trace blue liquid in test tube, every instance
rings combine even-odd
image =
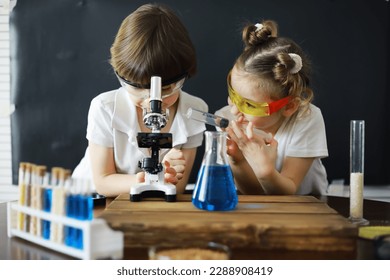
[[[76,210],[75,203],[75,195],[70,192],[69,192],[66,197],[66,216],[70,218],[75,218],[75,208]],[[73,247],[74,243],[74,232],[76,229],[72,227],[68,226],[65,226],[64,230],[65,232],[65,244],[69,246]]]
[[[43,209],[45,212],[49,212],[51,211],[52,199],[52,189],[49,187],[48,187],[44,189],[43,202]],[[44,220],[42,220],[42,237],[45,239],[50,239],[50,221]]]

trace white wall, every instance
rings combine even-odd
[[[11,140],[10,117],[11,112],[12,114],[13,107],[10,103],[10,50],[9,27],[9,11],[16,1],[6,1],[2,0],[0,3],[0,203],[6,201],[17,199],[17,187],[12,185],[11,156]]]

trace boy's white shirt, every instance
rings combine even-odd
[[[102,146],[114,148],[114,155],[117,173],[135,174],[142,171],[138,166],[138,162],[146,156],[150,156],[148,148],[139,148],[136,137],[140,129],[138,124],[136,108],[125,89],[119,87],[119,89],[103,93],[99,95],[92,100],[88,116],[87,139],[91,142]],[[205,123],[186,118],[186,113],[189,107],[192,107],[207,112],[208,108],[207,104],[201,99],[185,92],[181,91],[177,111],[170,130],[172,134],[172,146],[178,148],[194,148],[202,145],[203,139],[203,134],[206,129]],[[75,169],[72,175],[73,178],[80,178],[91,179],[92,177],[89,159],[89,151],[87,147],[85,155]],[[170,149],[161,149],[160,154],[160,158],[162,158]]]

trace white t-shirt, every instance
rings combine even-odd
[[[326,171],[320,159],[328,156],[327,144],[325,126],[322,114],[320,109],[314,105],[310,103],[309,112],[303,115],[298,115],[295,119],[291,120],[286,119],[278,130],[274,137],[278,144],[277,158],[276,165],[276,169],[280,172],[283,166],[283,161],[285,157],[315,157],[312,165],[298,189],[297,194],[321,194],[325,193],[328,183]],[[231,120],[236,118],[230,112],[230,107],[226,106],[216,112],[217,115],[227,118]]]
[[[120,87],[119,89],[103,93],[94,98],[91,103],[88,116],[88,122],[86,138],[91,142],[106,147],[114,148],[114,156],[117,172],[124,174],[135,174],[143,170],[138,167],[138,163],[142,158],[150,156],[148,148],[138,148],[137,135],[141,130],[138,124],[136,106],[132,103],[126,90]],[[208,105],[201,99],[181,91],[177,111],[170,130],[172,134],[172,146],[176,148],[192,148],[202,146],[203,134],[206,128],[204,123],[193,120],[186,117],[186,113],[189,107],[208,112]],[[88,147],[85,155],[72,174],[72,178],[79,178],[92,179]],[[170,150],[168,149],[160,149],[160,160]]]

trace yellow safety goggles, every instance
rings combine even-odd
[[[232,88],[231,83],[231,73],[230,71],[227,78],[227,82],[229,97],[230,99],[240,112],[246,114],[258,117],[268,116],[278,111],[288,104],[291,98],[288,96],[279,100],[270,103],[264,102],[260,102],[262,103],[252,101],[241,96]]]

